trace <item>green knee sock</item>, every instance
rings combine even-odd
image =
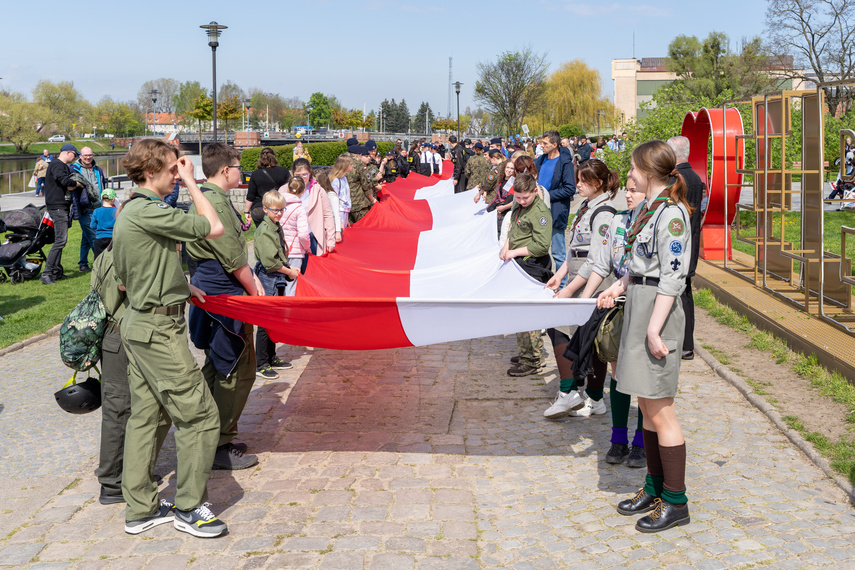
[[[656,497],[661,497],[663,492],[664,477],[647,474],[645,480],[644,491],[649,495]]]
[[[669,503],[676,505],[683,505],[687,503],[687,498],[685,493],[685,489],[677,492],[665,490],[663,487],[661,495],[661,499]]]
[[[560,391],[566,393],[576,389],[576,383],[573,378],[569,378],[565,379],[563,377],[560,381]]]
[[[631,400],[631,396],[622,393],[617,390],[617,382],[613,378],[610,383],[610,400],[612,411],[612,428],[628,428],[628,418]]]

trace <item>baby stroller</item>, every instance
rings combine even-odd
[[[8,280],[15,284],[38,277],[47,258],[42,250],[45,245],[53,243],[55,238],[53,224],[49,214],[30,204],[22,209],[10,211],[0,222],[0,232],[6,231],[5,240],[0,247],[0,266],[5,272],[0,271],[0,283],[4,283]]]

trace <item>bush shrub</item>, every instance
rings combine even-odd
[[[334,141],[336,142],[304,143],[304,146],[312,157],[312,166],[329,166],[333,165],[338,156],[347,152],[345,141]],[[243,150],[241,154],[242,171],[251,171],[255,170],[263,146]],[[295,144],[276,146],[271,147],[274,151],[280,165],[290,169],[293,161],[293,151]],[[393,142],[377,142],[378,151],[381,155],[395,147]]]
[[[569,138],[573,136],[579,136],[586,135],[586,131],[581,127],[577,125],[569,124],[565,124],[558,128],[559,133],[562,138]]]

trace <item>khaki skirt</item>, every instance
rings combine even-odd
[[[621,393],[650,399],[671,398],[676,396],[682,355],[681,350],[685,329],[685,317],[680,299],[675,297],[669,314],[659,335],[670,353],[662,359],[657,359],[650,353],[647,340],[647,331],[657,294],[657,285],[630,285],[627,292],[621,341],[616,372],[617,388]]]

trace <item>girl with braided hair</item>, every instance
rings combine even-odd
[[[644,486],[631,498],[620,502],[616,508],[623,516],[653,512],[637,521],[636,529],[642,532],[657,532],[690,522],[685,483],[686,447],[674,406],[678,383],[685,318],[681,303],[674,301],[683,291],[691,254],[690,207],[687,202],[685,181],[676,169],[676,158],[671,148],[663,141],[655,140],[640,144],[632,153],[632,167],[628,175],[646,197],[646,202],[628,232],[623,263],[629,270],[598,297],[598,308],[612,307],[617,297],[626,293],[623,327],[617,366],[617,389],[624,394],[637,396],[643,416],[643,435],[648,469]]]

